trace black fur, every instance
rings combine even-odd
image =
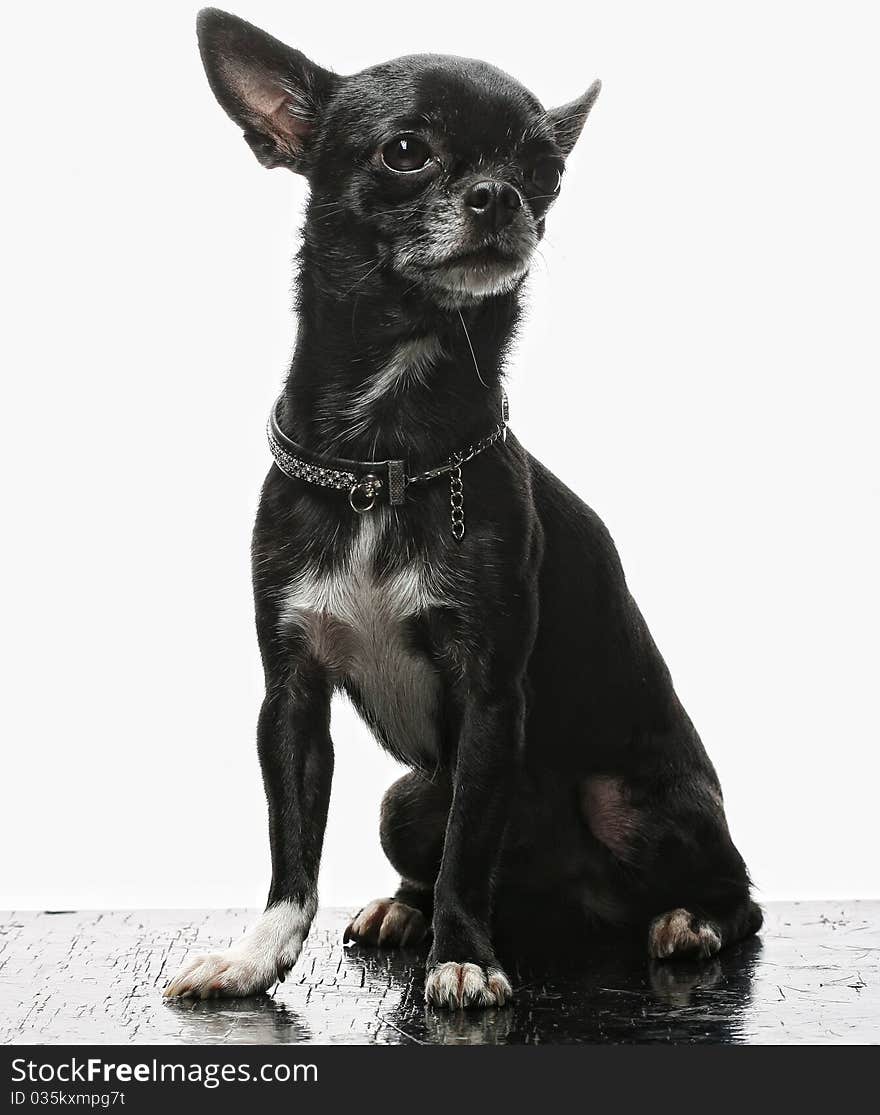
[[[329,705],[334,686],[346,688],[381,740],[416,768],[385,796],[381,829],[382,846],[403,878],[398,899],[434,918],[429,971],[447,961],[497,968],[493,936],[523,903],[602,922],[645,928],[663,912],[685,907],[695,927],[708,922],[725,943],[758,929],[761,915],[750,899],[747,872],[727,830],[718,780],[624,579],[614,543],[595,514],[511,437],[464,466],[466,535],[460,544],[451,537],[447,481],[410,489],[403,507],[385,510],[381,535],[369,560],[377,578],[416,567],[434,571],[447,587],[446,600],[405,621],[407,645],[429,662],[442,694],[433,712],[436,737],[400,747],[344,669],[328,669],[301,628],[283,622],[284,594],[304,569],[320,574],[344,568],[361,522],[342,493],[291,480],[273,466],[265,483],[253,543],[256,612],[267,690],[259,726],[259,750],[269,805],[273,871],[269,903],[304,899],[315,888],[332,775]],[[284,431],[314,452],[359,459],[407,458],[411,471],[437,464],[499,421],[503,362],[518,319],[521,277],[507,283],[511,258],[524,260],[541,234],[556,182],[599,88],[553,113],[514,80],[483,63],[426,55],[400,59],[343,79],[233,17],[210,9],[199,17],[199,40],[212,88],[261,161],[306,173],[311,189],[299,262],[299,333],[280,413]],[[476,216],[459,218],[466,189],[479,181],[510,183],[524,203],[507,228],[485,235]],[[402,343],[425,337],[435,338],[438,355],[425,374],[362,404]],[[432,150],[432,163],[416,173],[398,174],[382,164],[381,148],[402,133],[419,136]],[[480,253],[447,283],[441,260],[453,250]],[[467,267],[493,285],[488,293],[470,293]],[[475,1002],[464,992],[442,1001]]]

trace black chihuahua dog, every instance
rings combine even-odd
[[[308,177],[310,196],[299,263],[299,333],[287,382],[269,425],[274,464],[265,482],[252,545],[256,616],[266,682],[257,740],[268,803],[273,871],[267,909],[254,929],[228,951],[191,960],[165,989],[170,996],[247,995],[264,991],[296,963],[316,910],[316,888],[333,768],[329,702],[337,687],[346,691],[383,746],[411,769],[383,799],[381,845],[401,876],[400,890],[363,908],[345,937],[393,949],[431,936],[425,998],[446,1007],[502,1005],[513,994],[495,947],[517,908],[550,916],[566,909],[584,922],[644,931],[650,957],[709,956],[761,926],[745,867],[728,833],[718,779],[626,584],[614,543],[599,518],[508,434],[501,381],[526,272],[600,83],[569,104],[548,111],[518,82],[484,62],[432,55],[409,56],[342,78],[234,16],[209,8],[198,19],[199,46],[211,88],[263,166],[285,167]]]

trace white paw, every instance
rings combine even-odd
[[[189,997],[203,999],[225,996],[244,997],[263,993],[286,974],[298,959],[316,909],[316,899],[302,905],[292,902],[281,903],[268,909],[254,928],[248,932],[240,942],[225,951],[188,959],[163,992],[166,997]]]
[[[281,977],[277,968],[268,966],[268,958],[251,954],[247,949],[230,948],[224,952],[195,957],[185,964],[164,991],[166,997],[189,997],[203,999],[225,996],[242,997],[259,994],[265,991]]]
[[[386,948],[415,947],[424,939],[428,931],[426,919],[420,911],[406,904],[391,898],[373,900],[356,915],[345,931],[343,941],[353,940]]]
[[[488,1007],[503,1006],[512,999],[513,992],[509,980],[501,968],[485,968],[473,963],[444,962],[431,968],[426,977],[425,994],[426,1000],[436,1006],[449,1008]]]
[[[661,915],[652,921],[649,932],[649,955],[656,959],[670,959],[676,957],[693,956],[709,957],[717,953],[721,946],[721,937],[716,927],[709,922],[701,919],[685,909],[679,908]]]

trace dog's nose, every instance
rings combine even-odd
[[[522,199],[518,191],[508,183],[488,180],[476,183],[467,190],[464,196],[464,204],[472,214],[485,228],[496,232],[505,227],[511,222],[522,205]]]

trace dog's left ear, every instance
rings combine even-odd
[[[247,22],[218,9],[205,8],[197,16],[197,30],[200,53],[211,88],[223,109],[244,130],[244,137],[259,161],[266,167],[284,166],[302,173],[308,170],[310,148],[324,107],[342,79],[316,65],[303,55]]]
[[[565,156],[569,155],[579,137],[591,109],[601,90],[601,81],[596,80],[581,97],[557,108],[549,110],[548,116],[554,129],[557,143]]]

